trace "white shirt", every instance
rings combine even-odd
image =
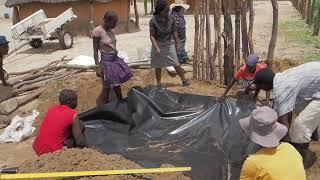
[[[320,100],[320,62],[310,62],[312,63],[307,63],[287,70],[281,73],[277,73],[274,78],[273,85],[274,104],[274,108],[277,112],[279,116],[286,114],[292,111],[299,106],[301,106],[305,101],[316,100]]]

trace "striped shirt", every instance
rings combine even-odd
[[[274,108],[277,112],[279,116],[281,116],[290,112],[303,105],[307,101],[316,100],[320,100],[320,62],[310,62],[312,63],[307,63],[287,70],[281,73],[277,73],[274,78],[273,85]]]

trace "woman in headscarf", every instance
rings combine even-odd
[[[177,51],[180,52],[179,43],[179,38],[177,33],[176,24],[172,16],[169,15],[170,9],[168,2],[165,0],[158,0],[156,4],[155,11],[154,15],[150,21],[149,25],[150,27],[150,38],[152,43],[151,58],[151,67],[155,69],[157,84],[161,88],[161,68],[173,66],[180,77],[182,81],[182,85],[186,87],[190,87],[190,83],[185,79],[184,72],[179,63],[177,55]]]
[[[103,85],[102,94],[103,103],[108,103],[109,101],[110,92],[111,88],[114,90],[117,97],[120,101],[122,99],[121,84],[129,80],[133,76],[131,71],[127,64],[118,56],[118,52],[116,48],[116,38],[113,30],[116,26],[118,21],[118,15],[113,11],[107,11],[104,16],[104,24],[95,28],[92,33],[93,39],[94,57],[97,68],[96,72],[98,77],[102,78]],[[98,51],[101,55],[101,59],[99,63],[99,56]]]

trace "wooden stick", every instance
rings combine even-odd
[[[248,37],[249,45],[250,53],[254,54],[255,53],[254,51],[253,36],[254,20],[255,13],[254,11],[253,4],[253,0],[249,0],[248,3],[249,1],[249,7],[250,11],[249,20],[250,21],[249,24],[249,30]]]

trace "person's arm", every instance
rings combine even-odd
[[[75,140],[76,145],[79,147],[85,147],[85,139],[81,129],[80,122],[80,121],[77,115],[76,115],[73,120],[72,125],[72,133],[73,137]]]
[[[258,98],[257,97],[261,89],[257,88],[255,91],[254,98]]]
[[[101,70],[99,60],[99,56],[98,52],[99,50],[99,46],[100,38],[98,37],[93,37],[93,47],[94,55],[95,65],[97,66],[96,71],[97,76],[100,77],[101,77]]]
[[[235,83],[237,81],[234,77],[232,81],[229,85],[228,85],[225,91],[221,97],[219,98],[219,102],[222,102],[225,98],[227,94],[231,88]]]
[[[278,122],[286,126],[288,129],[287,135],[284,137],[283,137],[282,141],[285,142],[290,142],[289,132],[292,119],[292,112],[290,112],[286,114],[281,116],[278,118]]]
[[[258,174],[258,170],[259,171],[256,165],[251,161],[247,158],[244,163],[242,167],[240,176],[240,180],[255,180]]]

